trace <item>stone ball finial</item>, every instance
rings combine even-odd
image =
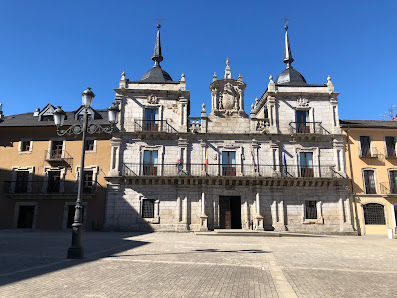
[[[289,27],[288,26],[286,23],[284,27],[286,31],[287,31]]]
[[[271,74],[269,77],[270,82],[271,81],[273,80],[273,76]]]
[[[254,108],[254,104],[252,102],[251,106],[251,110],[255,109]]]
[[[242,81],[243,78],[242,77],[241,73],[239,73],[238,80]]]
[[[185,80],[185,75],[183,72],[181,76],[181,81],[184,82]]]
[[[228,57],[227,57],[226,61],[226,65],[229,66],[230,61]]]
[[[161,27],[161,25],[159,24],[157,24],[157,28],[160,29]]]
[[[331,79],[330,75],[328,75],[327,80],[329,83],[331,80]]]
[[[258,103],[258,98],[256,96],[255,101],[255,107]]]

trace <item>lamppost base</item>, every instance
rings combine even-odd
[[[84,257],[84,251],[83,247],[71,247],[68,249],[67,258],[70,259],[83,259]]]

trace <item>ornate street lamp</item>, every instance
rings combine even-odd
[[[94,134],[95,133],[112,133],[115,125],[117,122],[119,110],[118,106],[115,102],[108,109],[108,118],[111,125],[106,127],[103,127],[98,124],[88,123],[88,111],[91,106],[95,94],[91,90],[91,88],[87,88],[82,94],[83,118],[82,124],[74,124],[64,131],[59,127],[63,126],[66,114],[59,105],[53,114],[55,124],[57,128],[57,133],[59,136],[68,135],[77,135],[82,133],[82,148],[79,178],[78,192],[76,201],[74,221],[72,225],[72,243],[70,248],[68,249],[67,258],[72,259],[80,259],[84,258],[84,251],[81,240],[82,236],[82,198],[84,178],[84,169],[85,151],[86,133]]]

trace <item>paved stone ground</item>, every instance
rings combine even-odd
[[[383,237],[344,237],[340,236],[308,237],[280,237],[203,236],[190,233],[151,233],[147,234],[87,232],[83,235],[86,257],[85,261],[64,259],[70,242],[71,234],[65,232],[15,231],[0,231],[0,297],[395,297],[396,287],[393,281],[397,273],[397,240],[390,240]]]

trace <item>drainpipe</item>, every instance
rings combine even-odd
[[[358,211],[356,201],[356,194],[354,191],[353,187],[354,187],[353,183],[354,179],[353,169],[352,162],[350,146],[349,138],[350,139],[349,133],[350,127],[348,126],[346,130],[346,133],[348,149],[349,163],[351,178],[350,183],[351,181],[351,188],[354,205],[355,215],[355,222],[358,234],[359,236],[363,235],[361,233],[361,226],[359,230]]]

